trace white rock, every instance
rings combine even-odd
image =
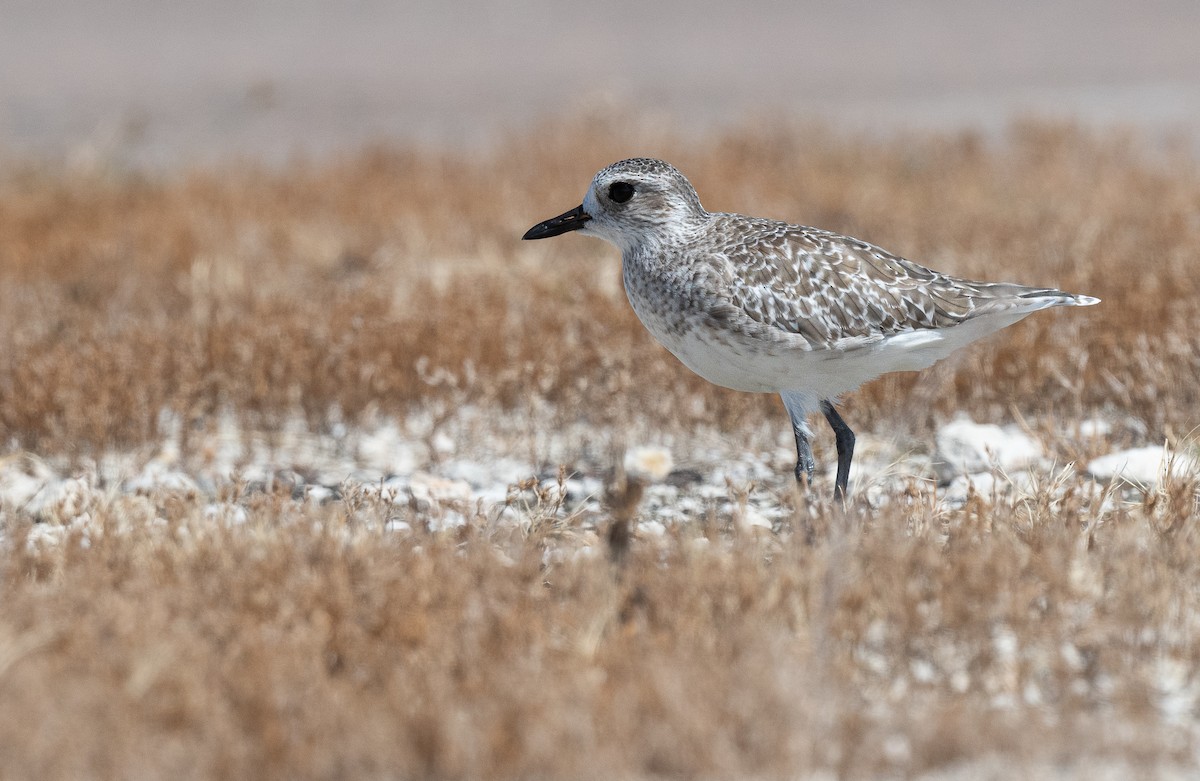
[[[440,508],[436,514],[432,515],[425,519],[429,530],[432,532],[438,532],[461,527],[468,523],[468,518],[462,513],[452,509]]]
[[[60,543],[69,531],[66,527],[58,524],[36,523],[30,527],[26,540],[26,550],[33,553],[40,548],[56,546]]]
[[[477,487],[493,482],[490,468],[485,463],[467,460],[452,460],[439,465],[437,471],[447,479],[458,481]]]
[[[425,445],[410,440],[393,424],[389,423],[359,438],[356,449],[358,461],[366,468],[376,470],[385,474],[409,475],[416,470],[424,456]]]
[[[934,682],[937,678],[937,671],[933,664],[926,660],[920,659],[916,659],[910,662],[910,672],[914,680],[923,684],[929,684]]]
[[[28,509],[28,504],[45,491],[47,487],[58,482],[60,478],[52,469],[41,460],[31,455],[17,454],[0,459],[0,504],[20,509]]]
[[[683,513],[668,505],[651,508],[655,518],[660,519],[666,523],[677,523],[684,519]]]
[[[244,460],[246,453],[243,433],[236,417],[231,410],[225,409],[217,415],[215,430],[204,434],[200,443],[199,452],[208,472],[226,478],[237,470],[237,465]]]
[[[1143,486],[1151,486],[1157,484],[1169,465],[1171,475],[1175,477],[1196,472],[1196,457],[1189,455],[1169,452],[1166,448],[1158,446],[1151,446],[1120,451],[1093,459],[1087,466],[1088,475],[1101,482],[1108,482],[1118,478],[1126,482]]]
[[[566,479],[564,485],[566,489],[568,499],[574,503],[579,503],[591,498],[599,497],[603,492],[603,484],[599,479],[591,477],[572,477]]]
[[[122,483],[128,476],[137,472],[143,459],[136,457],[134,453],[127,452],[105,451],[95,463],[96,475],[99,482],[105,485],[113,485]]]
[[[475,496],[487,505],[502,505],[506,504],[508,497],[508,486],[505,484],[496,484],[491,486],[485,487],[474,491]]]
[[[624,467],[628,476],[654,482],[661,481],[669,475],[673,466],[673,460],[670,452],[667,448],[659,446],[641,446],[629,449],[626,453],[624,460]]]
[[[485,462],[462,459],[448,461],[439,468],[440,473],[451,479],[464,481],[477,489],[496,484],[508,485],[519,482],[536,474],[536,470],[526,463],[506,458],[498,458]]]
[[[990,471],[964,475],[959,475],[952,480],[943,493],[943,498],[950,503],[965,503],[973,487],[974,492],[986,500],[990,500],[994,496],[1005,496],[1012,486],[1005,476]]]
[[[398,533],[410,533],[412,529],[411,525],[406,521],[396,518],[391,518],[385,523],[384,528],[385,532]]]
[[[695,490],[695,494],[701,499],[708,500],[714,500],[723,499],[728,496],[728,489],[724,486],[711,483],[706,483],[701,485]]]
[[[204,516],[207,521],[218,523],[225,526],[240,526],[247,522],[248,516],[244,507],[235,503],[225,502],[221,503],[209,503],[204,510]]]
[[[572,558],[576,560],[592,560],[600,557],[600,553],[593,545],[585,545],[576,550]]]
[[[960,693],[964,693],[970,688],[971,682],[969,674],[963,670],[958,670],[950,675],[950,685],[953,691]]]
[[[472,500],[472,488],[466,481],[448,479],[424,472],[417,472],[411,476],[409,486],[412,496],[418,500],[430,501],[435,503],[456,502],[468,502]]]
[[[934,461],[934,469],[942,482],[948,482],[958,475],[984,472],[996,468],[1006,472],[1014,471],[1035,465],[1043,456],[1042,449],[1038,443],[1019,430],[1002,428],[992,424],[979,424],[965,418],[961,418],[942,427],[937,433],[937,456]]]
[[[448,455],[454,452],[457,447],[455,440],[444,432],[438,431],[433,436],[431,442],[433,449],[440,455]]]
[[[1113,427],[1110,422],[1100,418],[1092,418],[1080,422],[1078,425],[1078,430],[1080,438],[1102,438],[1108,436],[1112,431]]]
[[[648,499],[661,504],[667,504],[675,502],[679,496],[679,490],[676,486],[665,484],[655,484],[647,488],[645,494]]]
[[[137,476],[125,482],[122,489],[128,492],[150,492],[158,490],[188,492],[198,492],[198,487],[195,481],[188,475],[180,470],[174,469],[161,460],[151,460]]]
[[[332,498],[334,494],[333,490],[323,485],[310,485],[306,487],[304,498],[310,502],[318,504]]]
[[[756,527],[761,528],[770,529],[774,528],[772,522],[762,511],[752,505],[748,505],[737,516],[738,525],[744,531],[748,531]]]
[[[93,502],[94,489],[85,476],[61,480],[56,480],[49,483],[27,503],[26,510],[33,515],[46,519],[53,519],[61,523],[68,523],[85,514]]]
[[[639,533],[643,535],[662,536],[666,533],[666,526],[658,520],[647,520],[639,523],[637,528]]]

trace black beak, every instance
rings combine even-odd
[[[532,240],[548,238],[579,229],[591,219],[581,205],[563,214],[535,225],[526,232],[522,238],[524,240]]]

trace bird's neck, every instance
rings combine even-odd
[[[677,219],[651,226],[647,226],[633,239],[627,243],[618,245],[624,257],[632,254],[659,257],[666,253],[675,251],[690,244],[707,229],[712,216],[705,211],[682,220]]]

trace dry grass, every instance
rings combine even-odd
[[[157,179],[9,169],[0,191],[0,430],[23,447],[60,451],[156,439],[159,410],[170,409],[202,426],[214,409],[226,405],[269,427],[298,408],[319,425],[335,403],[350,420],[369,410],[397,414],[437,397],[513,408],[538,396],[604,427],[638,416],[686,424],[715,418],[728,429],[750,414],[779,414],[777,400],[716,390],[662,355],[623,301],[613,252],[599,242],[576,238],[526,245],[516,239],[531,222],[576,204],[594,169],[634,149],[675,159],[694,180],[709,207],[775,215],[853,233],[943,269],[967,275],[1055,285],[1104,297],[1110,306],[1037,318],[932,373],[913,398],[911,377],[883,380],[853,399],[853,420],[871,428],[883,420],[921,428],[959,408],[986,419],[1009,415],[1010,404],[1035,416],[1076,415],[1087,409],[1114,407],[1144,418],[1153,433],[1186,434],[1198,400],[1200,279],[1192,256],[1200,238],[1200,183],[1194,162],[1181,154],[1154,161],[1130,139],[1055,126],[1019,126],[999,144],[968,135],[867,143],[811,129],[750,130],[685,145],[652,128],[623,134],[603,122],[582,120],[543,129],[476,160],[414,150],[378,150],[328,166],[188,172]]]
[[[0,617],[0,775],[16,778],[142,777],[263,778],[794,777],[823,768],[852,779],[887,773],[913,775],[998,753],[1011,765],[1120,760],[1146,768],[1192,761],[1198,650],[1197,529],[1189,495],[1183,510],[1135,506],[1082,530],[1062,519],[1093,516],[1097,508],[1078,499],[1024,513],[993,512],[981,504],[932,520],[923,505],[852,520],[848,535],[827,531],[811,546],[798,534],[747,536],[679,528],[663,540],[637,540],[619,569],[598,555],[552,556],[554,533],[517,534],[478,521],[453,533],[399,535],[378,531],[392,509],[365,501],[305,511],[284,498],[258,497],[244,526],[221,526],[182,497],[107,502],[93,508],[100,529],[51,546],[28,543],[19,532],[2,560],[4,602]]]
[[[1006,772],[1118,759],[1140,770],[1194,764],[1200,688],[1200,552],[1194,486],[1185,482],[1114,507],[1075,491],[1000,508],[977,496],[959,511],[939,511],[918,491],[873,514],[801,506],[780,533],[741,530],[728,518],[634,539],[618,567],[600,552],[600,532],[547,506],[544,523],[517,531],[479,516],[455,532],[428,532],[420,511],[355,495],[322,507],[267,493],[223,497],[247,511],[244,525],[206,516],[207,497],[167,492],[135,497],[112,492],[79,509],[90,520],[49,545],[21,511],[0,515],[0,778],[554,778],[912,776],[941,769],[968,778],[977,759],[1000,755]],[[575,205],[595,168],[634,152],[672,159],[692,177],[708,207],[778,216],[856,234],[947,271],[1061,287],[1104,297],[1101,308],[1036,317],[923,376],[882,379],[848,401],[854,427],[928,432],[956,409],[997,421],[1016,411],[1040,427],[1100,411],[1143,427],[1151,441],[1191,434],[1200,397],[1200,179],[1194,157],[1145,147],[1127,135],[1025,123],[999,141],[967,135],[870,141],[805,127],[753,127],[688,142],[626,118],[582,117],[535,130],[478,156],[384,148],[326,165],[193,171],[154,177],[11,166],[0,174],[0,441],[6,449],[81,456],[105,448],[155,443],[163,409],[203,430],[223,408],[267,429],[302,411],[312,426],[463,405],[545,413],[538,426],[584,421],[602,431],[646,421],[668,430],[713,421],[732,433],[782,412],[776,399],[716,390],[663,356],[627,309],[610,248],[577,238],[523,245],[515,239],[532,223]],[[397,519],[416,532],[384,532]]]

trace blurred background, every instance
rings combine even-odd
[[[1200,733],[1200,0],[909,0],[905,2],[434,2],[427,0],[0,0],[0,779],[159,778],[915,778],[1199,778]],[[833,511],[834,438],[818,423],[816,491],[796,492],[794,438],[778,396],[718,389],[667,355],[638,321],[624,295],[616,250],[590,237],[520,242],[529,225],[574,206],[598,167],[639,152],[665,157],[684,169],[709,208],[777,217],[852,234],[954,275],[1055,286],[1103,298],[1103,306],[1036,316],[921,373],[894,373],[850,394],[840,409],[857,433],[852,516]],[[643,492],[637,471],[668,474]],[[1180,763],[1168,776],[1143,765]]]
[[[278,162],[300,155],[317,157],[382,140],[472,146],[525,129],[543,117],[610,105],[671,118],[681,131],[773,118],[810,119],[859,130],[999,128],[1016,116],[1064,117],[1095,124],[1129,123],[1154,134],[1190,133],[1200,125],[1200,4],[1192,0],[974,0],[920,0],[916,2],[644,2],[621,0],[590,4],[535,0],[491,2],[260,0],[165,3],[148,0],[0,0],[0,154],[86,161],[93,156],[141,167],[199,163],[242,157]]]

